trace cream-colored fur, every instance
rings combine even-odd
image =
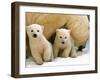
[[[26,18],[26,24],[29,25],[35,23],[42,25],[44,25],[45,29],[44,30],[44,36],[48,39],[50,39],[52,35],[56,32],[56,29],[63,27],[67,28],[71,30],[71,35],[74,40],[74,42],[77,47],[82,46],[84,46],[85,45],[87,40],[88,40],[89,34],[89,26],[88,28],[89,24],[88,17],[85,15],[79,15],[67,14],[69,15],[65,14],[66,15],[62,14],[47,14],[43,13],[45,14],[35,13],[27,13]]]
[[[43,64],[44,61],[47,62],[52,60],[53,58],[53,53],[52,46],[44,36],[43,33],[43,29],[44,27],[40,25],[36,24],[32,24],[32,25],[27,26],[27,30],[26,28],[29,39],[29,43],[31,51],[32,56],[36,63],[39,64]]]
[[[63,29],[57,29],[56,31],[56,35],[53,47],[54,53],[54,55],[55,59],[58,55],[62,57],[69,57],[71,54],[71,57],[77,57],[76,51],[73,40],[72,39],[70,35],[70,30],[65,29],[61,28]],[[60,52],[60,53],[59,54],[59,52]]]

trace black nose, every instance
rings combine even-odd
[[[61,43],[64,44],[64,42]]]
[[[36,38],[37,36],[37,34],[33,34],[33,37]]]

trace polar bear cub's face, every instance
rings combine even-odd
[[[41,36],[42,33],[43,35],[43,29],[44,27],[38,24],[33,24],[29,26],[27,26],[27,32],[28,36],[36,39],[37,38]]]
[[[56,32],[56,38],[59,43],[60,41],[60,44],[65,45],[63,44],[67,45],[66,44],[70,38],[70,30],[65,29],[61,28],[63,29],[57,29]]]

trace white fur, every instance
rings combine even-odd
[[[59,55],[59,56],[64,57],[68,57],[70,54],[71,52],[71,57],[76,57],[77,55],[76,54],[76,50],[74,46],[74,43],[70,35],[70,30],[64,29],[57,29],[56,31],[56,35],[53,48],[54,52],[54,56],[55,58]],[[59,52],[59,51],[63,51],[60,53]],[[64,45],[63,43],[64,41]],[[59,54],[58,54],[58,53],[59,53]]]
[[[53,53],[52,46],[45,37],[44,38],[43,31],[44,27],[40,25],[36,24],[31,24],[33,25],[27,26],[27,32],[29,39],[29,43],[32,55],[33,58],[37,64],[43,64],[44,61],[47,61],[45,62],[50,61],[53,59]],[[36,37],[32,36],[35,34],[38,36]]]

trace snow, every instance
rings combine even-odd
[[[70,57],[66,58],[58,57],[51,62],[43,62],[45,63],[41,65],[37,65],[34,61],[32,57],[30,57],[27,59],[26,60],[26,66],[27,68],[36,67],[46,67],[50,66],[48,67],[53,66],[69,66],[73,65],[71,66],[80,65],[85,65],[89,64],[90,60],[89,47],[89,42],[88,40],[85,48],[81,51],[77,53],[82,55],[77,56],[76,58],[72,58]]]
[[[66,66],[64,65],[69,66],[73,65],[71,66],[75,65],[73,66],[78,65],[88,65],[89,63],[90,58],[89,51],[89,46],[88,42],[85,49],[83,49],[83,51],[77,53],[80,54],[80,55],[75,58],[70,58],[72,57],[65,58],[59,57],[55,59],[51,62],[44,62],[44,64],[40,65],[38,65],[34,62],[32,57],[31,57],[27,59],[26,60],[26,66],[27,68],[36,67],[46,67],[50,66],[48,67],[53,66]]]

